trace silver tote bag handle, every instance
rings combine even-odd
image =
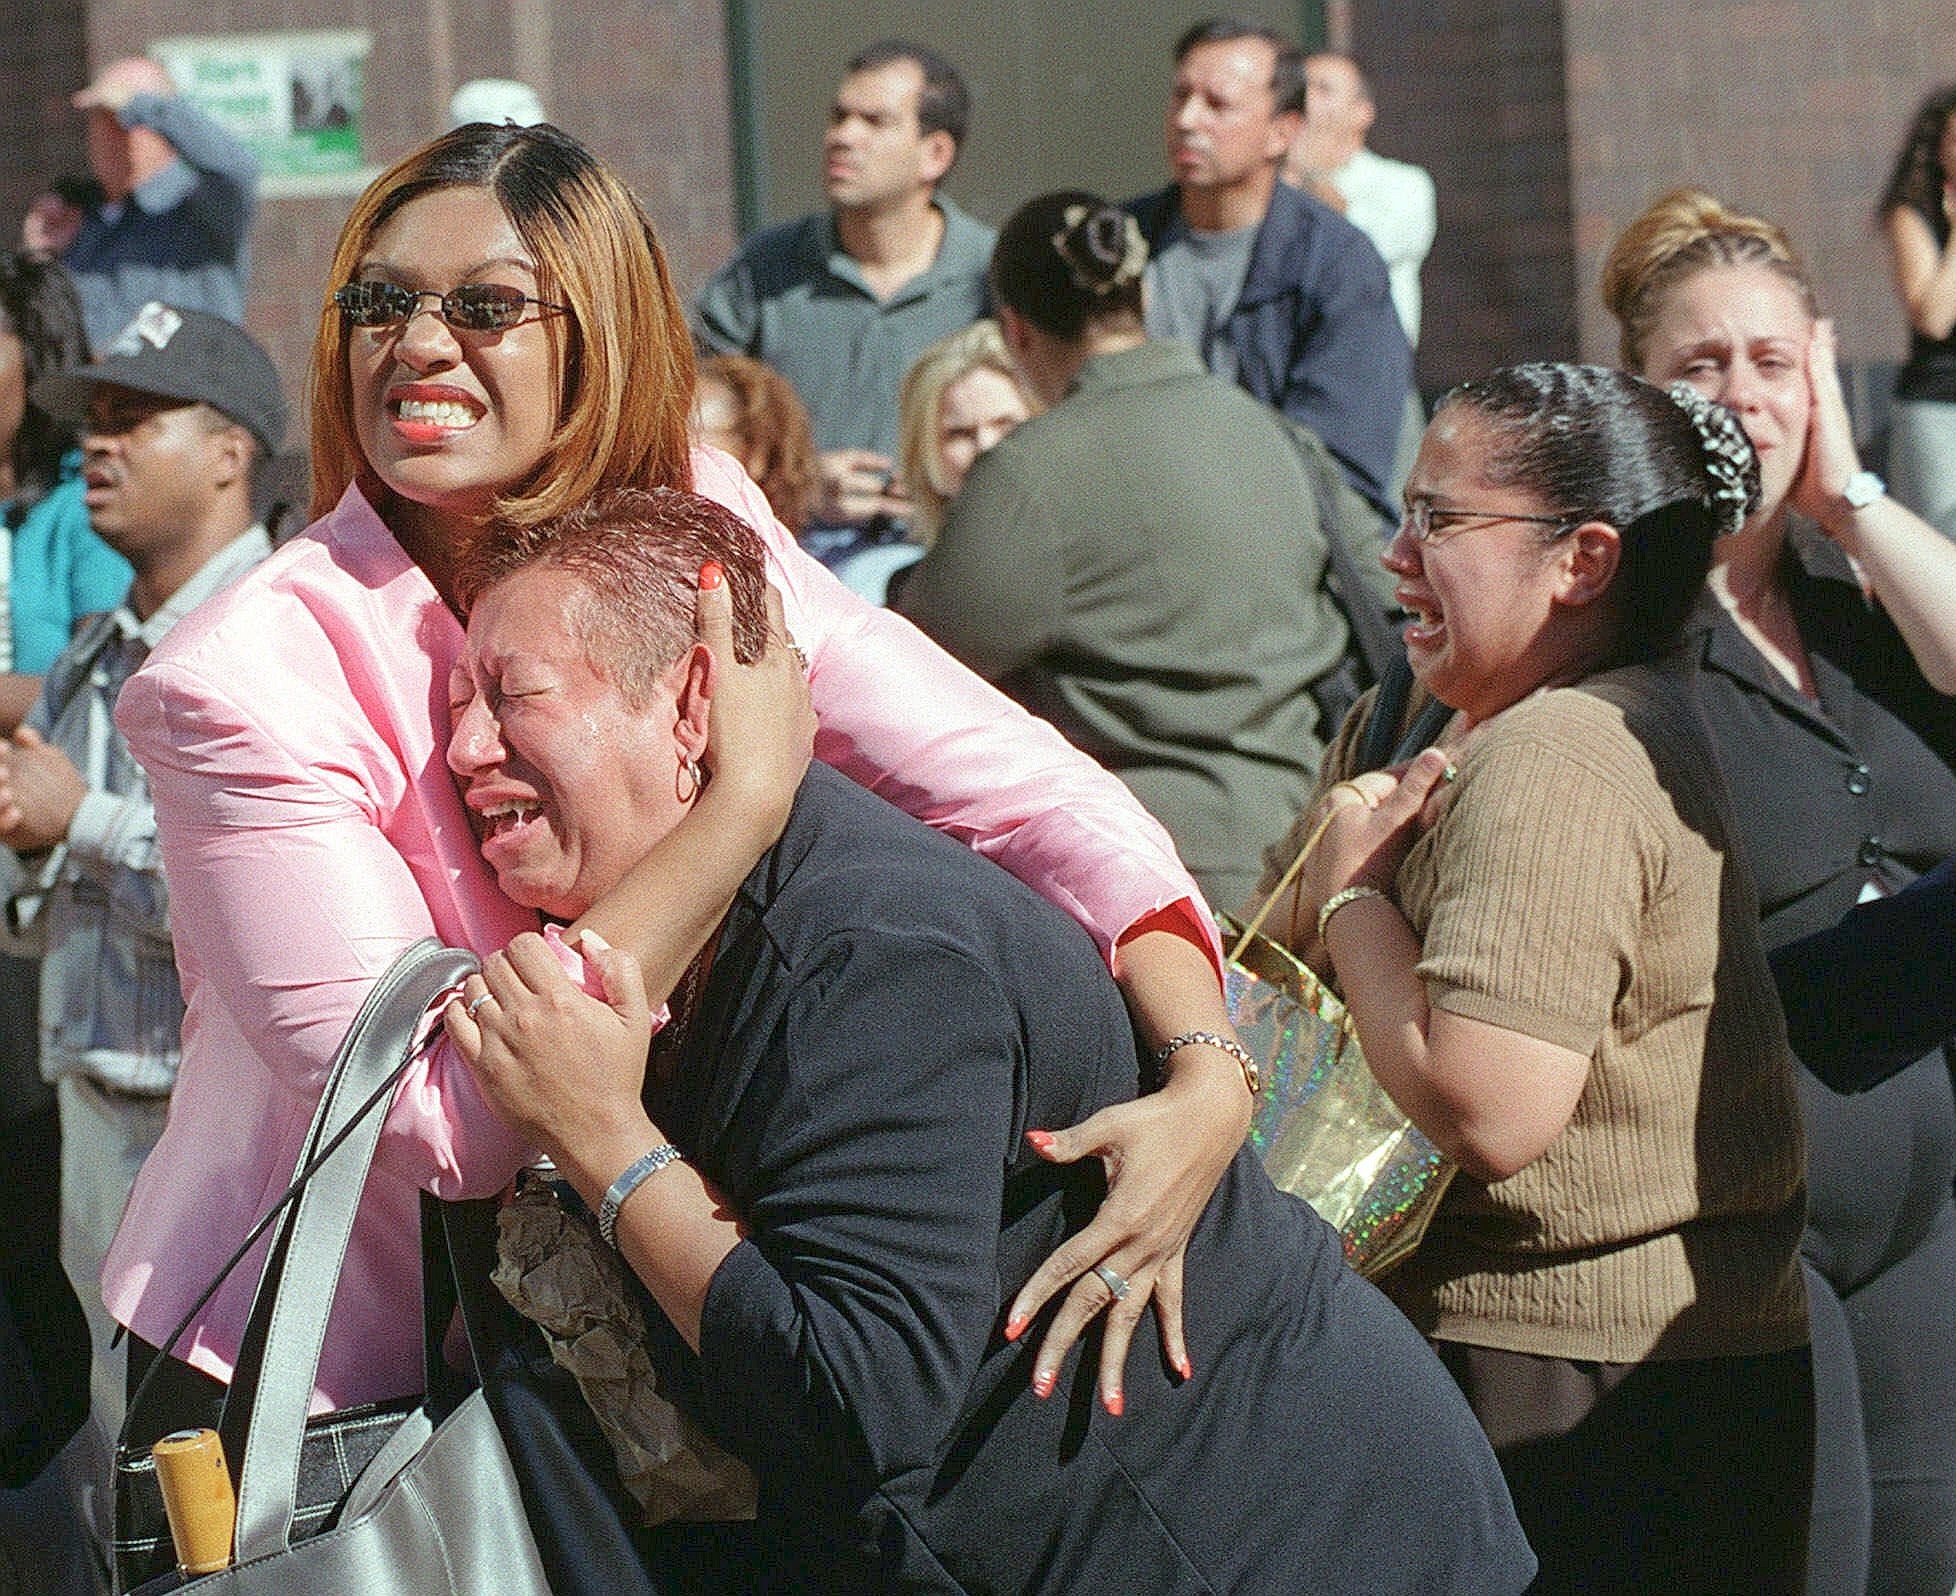
[[[286,1550],[290,1544],[305,1426],[328,1321],[349,1239],[392,1095],[369,1102],[402,1066],[432,999],[480,968],[474,955],[426,938],[404,951],[369,993],[336,1056],[298,1164],[300,1169],[367,1107],[344,1141],[310,1178],[274,1242],[252,1306],[251,1328],[268,1318],[240,1467],[235,1545],[238,1563]]]

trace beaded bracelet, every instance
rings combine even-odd
[[[600,1236],[608,1247],[617,1248],[615,1229],[621,1206],[648,1178],[669,1164],[683,1160],[684,1155],[677,1146],[667,1143],[652,1148],[632,1163],[609,1187],[599,1207],[596,1223]]]
[[[1261,1090],[1260,1066],[1252,1054],[1238,1043],[1213,1032],[1198,1030],[1176,1036],[1156,1050],[1151,1062],[1157,1073],[1174,1053],[1189,1045],[1202,1044],[1215,1048],[1232,1056],[1240,1065],[1245,1083],[1253,1097],[1259,1095]]]

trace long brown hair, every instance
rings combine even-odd
[[[1901,206],[1913,209],[1935,228],[1942,213],[1942,188],[1952,175],[1942,166],[1940,144],[1951,115],[1956,115],[1956,85],[1943,85],[1928,96],[1917,109],[1882,196],[1877,213],[1883,217]]]
[[[562,512],[601,490],[619,486],[691,488],[688,422],[694,383],[694,356],[680,300],[650,222],[626,186],[578,141],[548,124],[525,127],[479,124],[460,127],[399,159],[361,194],[343,227],[327,281],[334,287],[353,279],[376,233],[405,205],[424,194],[448,188],[482,188],[493,194],[538,265],[539,297],[568,306],[558,415],[548,457],[496,504],[495,517],[510,524],[528,524]],[[355,431],[346,324],[329,296],[323,307],[309,375],[314,517],[324,514],[356,478],[374,486]]]

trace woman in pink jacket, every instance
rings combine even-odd
[[[1213,937],[1196,890],[1161,830],[1110,777],[889,614],[855,601],[779,528],[758,491],[727,456],[686,443],[694,366],[682,315],[648,222],[628,191],[579,144],[553,128],[469,125],[407,156],[368,188],[342,232],[310,377],[315,525],[180,625],[123,693],[116,721],[152,778],[186,1003],[183,1062],[167,1130],[138,1182],[104,1274],[105,1302],[143,1348],[162,1342],[222,1260],[289,1179],[328,1064],[367,988],[405,945],[427,934],[487,953],[537,921],[499,894],[441,758],[450,672],[464,640],[450,586],[458,548],[486,521],[533,522],[615,485],[691,487],[740,511],[766,539],[788,629],[806,656],[816,755],[995,859],[1082,921],[1108,956],[1147,1049],[1171,1051],[1162,1090],[1052,1136],[1049,1157],[1105,1156],[1114,1185],[1099,1217],[1050,1259],[1012,1307],[1011,1335],[1063,1287],[1034,1371],[1047,1382],[1085,1323],[1112,1304],[1100,1365],[1103,1397],[1118,1394],[1127,1345],[1152,1294],[1166,1357],[1187,1372],[1179,1322],[1180,1247],[1246,1128],[1250,1099],[1227,1039]],[[455,1196],[496,1191],[528,1153],[486,1107],[466,1067],[444,1042],[403,1085],[391,1112],[328,1332],[315,1408],[382,1399],[420,1388],[416,1190]],[[776,649],[752,673],[729,668],[731,702],[754,705],[732,759],[719,747],[701,825],[682,825],[581,921],[638,955],[662,997],[783,821],[807,741],[780,728],[801,709]],[[248,1265],[206,1307],[175,1353],[210,1378],[229,1378],[257,1269]],[[549,825],[548,809],[476,823]],[[1117,1303],[1096,1265],[1134,1286]]]

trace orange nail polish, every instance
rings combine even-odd
[[[1016,1342],[1028,1326],[1028,1318],[1022,1315],[1014,1315],[1007,1319],[1003,1332],[1004,1339],[1008,1342]]]
[[[1180,1356],[1175,1365],[1182,1380],[1187,1381],[1193,1378],[1192,1364],[1185,1352]]]
[[[1122,1416],[1124,1412],[1124,1393],[1118,1390],[1106,1393],[1103,1397],[1103,1406],[1109,1415],[1117,1418]]]
[[[1030,1130],[1025,1133],[1025,1138],[1032,1147],[1043,1156],[1050,1154],[1056,1140],[1052,1133],[1042,1130]]]
[[[1057,1371],[1037,1371],[1032,1378],[1031,1384],[1034,1394],[1042,1401],[1050,1397],[1056,1383]]]
[[[723,579],[723,568],[717,561],[708,561],[700,568],[698,580],[699,589],[709,591],[719,588]]]

